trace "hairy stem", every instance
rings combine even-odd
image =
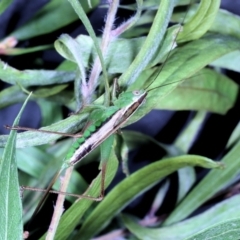
[[[101,49],[103,56],[106,54],[109,44],[112,40],[111,33],[114,23],[115,17],[119,4],[119,0],[114,0],[110,2],[109,10],[108,10],[106,22],[102,38]],[[93,65],[93,67],[89,78],[88,87],[88,96],[91,96],[92,92],[94,91],[97,84],[97,81],[102,69],[101,68],[99,57],[97,57]],[[107,80],[106,79],[105,84],[106,91],[110,89],[109,88]],[[109,104],[109,92],[106,100],[105,98],[105,104],[106,102],[108,106]]]

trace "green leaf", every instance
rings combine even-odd
[[[180,203],[169,216],[164,223],[166,225],[172,224],[181,220],[188,216],[217,192],[225,187],[230,183],[236,178],[240,171],[240,162],[236,160],[239,158],[240,152],[240,142],[238,142],[223,158],[221,162],[225,165],[224,171],[219,171],[213,170],[208,173],[205,177]]]
[[[224,57],[219,58],[210,64],[212,66],[219,67],[231,70],[238,72],[240,72],[239,64],[240,60],[240,51],[236,51],[232,52],[223,56]]]
[[[16,154],[18,161],[18,169],[32,176],[37,178],[42,171],[46,165],[48,161],[47,160],[51,159],[52,156],[51,155],[46,153],[42,150],[39,149],[35,147],[28,147],[30,148],[18,149],[17,148]]]
[[[222,34],[232,36],[239,38],[240,38],[240,18],[239,16],[225,10],[221,9],[220,9],[215,19],[215,20],[210,29],[213,32],[221,33]]]
[[[225,221],[221,223],[202,231],[202,232],[195,235],[191,237],[186,239],[187,240],[200,240],[204,239],[221,240],[230,240],[239,239],[240,237],[240,218],[236,218],[238,219],[234,219],[227,221]]]
[[[221,0],[202,0],[199,5],[199,7],[195,14],[191,17],[184,26],[183,31],[179,33],[177,40],[180,42],[188,41],[200,38],[202,36],[208,31],[212,24],[215,18],[219,8]]]
[[[154,108],[161,108],[164,97],[176,88],[176,86],[180,84],[179,81],[182,80],[187,79],[196,73],[205,66],[212,61],[223,55],[240,48],[239,40],[237,39],[226,36],[213,34],[208,34],[202,38],[191,42],[187,44],[182,47],[175,50],[162,69],[160,68],[161,72],[160,74],[158,69],[154,75],[149,69],[149,73],[143,72],[142,76],[127,89],[132,90],[140,89],[144,88],[143,85],[147,86],[149,82],[151,83],[152,79],[150,78],[154,78],[156,80],[150,85],[150,89],[157,87],[148,94],[146,103],[133,115],[128,123],[131,123],[137,120]],[[168,95],[166,101],[172,100]],[[158,87],[162,85],[166,86],[159,88]],[[199,49],[201,49],[201,53],[199,55]],[[233,97],[231,95],[229,93],[229,98]],[[236,86],[234,91],[235,92],[237,91]],[[181,107],[174,106],[178,109]],[[232,104],[235,102],[233,100]]]
[[[239,38],[240,38],[240,17],[228,11],[222,9],[218,9],[218,11],[212,24],[209,29],[211,32],[220,33],[223,35],[233,36]],[[173,22],[178,22],[182,20],[186,14],[185,9],[181,12],[177,12],[173,14],[172,19]],[[185,21],[189,21],[189,20],[195,13],[199,5],[195,3],[190,9],[187,14]],[[213,0],[213,4],[215,4]],[[203,13],[204,17],[205,13]]]
[[[119,83],[123,85],[128,85],[135,81],[139,76],[140,74],[150,62],[152,58],[156,52],[163,38],[173,10],[174,5],[174,1],[170,0],[171,1],[163,0],[165,1],[161,1],[150,30],[147,37],[142,46],[136,57],[127,70],[121,76],[119,79]]]
[[[196,114],[189,124],[183,130],[179,135],[176,140],[175,139],[174,145],[184,153],[187,153],[191,147],[193,143],[197,137],[198,134],[206,117],[207,113],[208,112],[202,111],[200,111],[196,113]]]
[[[161,186],[158,191],[157,194],[156,194],[150,210],[148,214],[146,216],[146,220],[149,216],[154,216],[158,208],[159,209],[162,205],[163,203],[167,193],[169,191],[170,183],[169,179],[167,179]],[[179,169],[178,171],[180,171]]]
[[[86,99],[83,99],[82,92],[82,87],[86,85],[87,79],[86,72],[82,58],[82,56],[80,53],[82,49],[80,47],[76,40],[72,38],[68,35],[66,34],[62,34],[58,40],[54,43],[56,50],[66,58],[71,61],[72,61],[78,65],[77,69],[78,69],[74,83],[75,88],[74,86],[75,99],[77,103],[76,106],[76,110],[80,109],[83,104],[82,102],[85,101],[86,103]]]
[[[178,192],[177,203],[179,203],[186,195],[192,187],[196,180],[196,175],[195,171],[193,167],[186,167],[178,170],[178,177],[179,181],[178,188]]]
[[[33,86],[57,84],[65,83],[70,81],[74,79],[76,73],[67,71],[47,70],[25,70],[21,71],[7,65],[8,64],[1,61],[0,62],[0,76],[1,80],[7,83],[15,85],[19,84],[24,87]]]
[[[57,103],[52,102],[44,99],[40,99],[37,101],[39,108],[40,106],[41,116],[41,124],[42,126],[46,126],[55,122],[62,120],[63,116],[62,116],[63,114],[61,110],[61,106]]]
[[[12,0],[1,0],[0,5],[0,14],[2,14],[12,2]]]
[[[151,164],[143,168],[126,178],[113,189],[106,197],[94,210],[88,218],[86,219],[77,235],[79,240],[80,235],[82,239],[89,239],[96,234],[105,226],[109,223],[116,214],[120,211],[130,202],[138,196],[160,181],[164,177],[170,174],[178,169],[182,167],[189,166],[195,166],[195,165],[207,168],[215,168],[220,166],[219,163],[214,162],[209,159],[200,156],[192,155],[186,155],[178,157],[165,159]]]
[[[63,85],[58,85],[51,87],[42,87],[34,91],[33,96],[37,98],[45,98],[49,97],[53,95],[55,95],[61,92],[68,87],[68,84],[61,84]]]
[[[143,145],[150,144],[154,144],[162,149],[164,149],[167,154],[168,157],[178,156],[184,154],[183,151],[179,151],[179,149],[172,145],[168,144],[164,144],[145,134],[139,132],[127,130],[122,130],[122,136],[124,145],[126,145],[125,150],[123,150],[128,152],[142,146]],[[127,162],[127,158],[125,155],[126,160]]]
[[[22,205],[20,195],[20,190],[18,180],[17,165],[15,156],[15,152],[16,138],[17,132],[13,130],[10,133],[6,146],[3,153],[2,159],[0,163],[0,195],[1,199],[0,208],[0,230],[2,239],[22,239],[23,230],[22,217]],[[22,113],[31,95],[31,93],[24,103],[22,107],[13,124],[13,125],[17,125],[20,119]]]
[[[34,98],[34,94],[32,98],[38,100],[36,101],[40,101],[39,97],[44,96],[48,96],[48,100],[58,106],[63,105],[69,107],[70,109],[74,108],[75,103],[74,102],[72,97],[72,93],[68,90],[63,90],[68,86],[65,84],[61,85],[51,86],[45,87],[39,87],[34,91],[35,95],[35,97]],[[24,92],[29,92],[25,89],[22,87],[24,91],[22,91],[20,86],[12,86],[5,89],[0,92],[0,108],[3,108],[16,103],[23,102],[26,97],[26,95]],[[47,90],[47,93],[43,92]]]
[[[147,37],[136,37],[138,38],[129,39],[119,38],[110,43],[108,50],[105,56],[105,63],[108,68],[107,71],[111,74],[121,73],[125,72],[134,59],[137,52],[139,52],[143,44]],[[88,36],[84,35],[80,35],[75,39],[78,44],[78,55],[81,56],[81,60],[84,66],[85,67],[89,67],[91,60],[97,56],[94,48],[92,39]],[[173,48],[173,42],[179,29],[179,26],[170,27],[164,37],[163,41],[158,48],[155,56],[153,56],[154,60],[150,64],[151,66],[158,64],[163,61],[163,56]],[[61,64],[58,68],[58,70],[70,71],[74,71],[76,67],[75,61],[77,61],[69,50],[63,43],[62,41],[56,40],[55,45],[57,50],[64,58],[68,59]],[[123,53],[122,49],[126,49]]]
[[[15,103],[23,102],[26,98],[26,94],[21,91],[19,86],[12,86],[5,89],[0,92],[0,100],[1,98],[0,104],[0,108],[2,108],[6,107]]]
[[[48,142],[49,143],[58,139],[61,138],[61,135],[45,133],[27,131],[27,132],[22,133],[18,134],[17,139],[18,140],[16,146],[19,148],[30,146],[42,145]],[[46,127],[40,128],[44,130],[63,132],[70,133],[76,133],[82,126],[85,122],[89,114],[85,111],[86,112],[82,111],[81,114],[75,115],[73,115],[64,120],[58,122],[49,126],[50,127]],[[5,146],[6,144],[7,136],[0,136],[0,146]]]
[[[43,34],[50,33],[73,22],[77,20],[78,18],[68,1],[64,0],[52,0],[41,9],[36,14],[30,21],[10,34],[10,36],[13,36],[19,40],[23,40],[38,36]],[[83,1],[82,5],[85,11],[88,12],[91,10],[88,5],[88,1]],[[91,0],[92,8],[99,4],[99,0]]]
[[[239,141],[240,139],[240,123],[239,121],[232,133],[229,139],[226,147],[229,148]]]
[[[227,221],[231,219],[240,217],[239,196],[235,196],[231,198],[221,202],[215,205],[211,208],[204,212],[196,216],[186,220],[170,226],[166,227],[160,227],[150,228],[142,226],[133,218],[127,215],[122,215],[122,219],[124,224],[130,232],[140,239],[151,239],[176,240],[174,239],[182,240],[186,240],[186,237],[188,240],[199,239],[199,240],[206,239],[215,239],[214,235],[216,236],[216,240],[223,239],[225,240],[228,239],[226,234],[234,234],[234,232],[240,233],[239,224],[234,225],[230,226],[229,223],[233,223],[234,220]],[[202,232],[193,236],[192,235],[200,231]],[[240,237],[234,237],[230,239],[237,239]],[[226,221],[225,224],[221,222]],[[223,236],[223,238],[220,237]]]
[[[158,104],[158,109],[179,110],[195,110],[206,111],[224,114],[234,105],[238,92],[238,85],[229,78],[210,69],[203,69],[190,79],[185,81],[181,84],[172,92]]]
[[[93,41],[92,40],[89,36],[81,35],[78,38],[74,39],[70,36],[67,34],[62,34],[54,43],[55,48],[58,52],[60,54],[66,59],[73,62],[77,64],[80,70],[84,67],[87,67],[88,63],[87,59],[90,55],[92,50],[93,45]],[[83,48],[81,40],[82,40],[85,39],[85,46],[83,50],[82,46]],[[88,56],[87,58],[84,56]]]

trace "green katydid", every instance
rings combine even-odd
[[[113,102],[113,106],[106,108],[101,107],[101,108],[95,110],[90,114],[89,119],[90,124],[85,129],[82,134],[78,134],[74,135],[55,132],[51,132],[49,133],[62,134],[66,136],[78,137],[72,145],[67,154],[60,169],[55,176],[52,181],[47,190],[31,188],[32,187],[22,187],[23,189],[27,189],[37,191],[44,191],[54,193],[59,193],[68,195],[78,197],[86,198],[98,201],[103,198],[104,182],[104,178],[102,181],[101,192],[100,196],[96,198],[88,196],[68,193],[63,193],[58,191],[54,191],[50,190],[50,189],[63,170],[80,162],[83,158],[97,147],[106,139],[111,135],[117,131],[137,110],[145,101],[148,93],[151,89],[148,91],[144,90],[135,91],[129,92],[125,92],[121,93],[119,97]],[[8,128],[19,130],[28,130],[44,132],[48,132],[48,131],[26,128],[17,126],[13,127],[5,126]],[[102,171],[104,176],[106,165],[103,165]]]

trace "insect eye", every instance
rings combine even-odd
[[[132,92],[134,93],[132,94],[136,95],[140,95],[140,91],[136,90]]]

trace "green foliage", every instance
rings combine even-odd
[[[21,203],[18,179],[17,167],[16,158],[16,148],[15,146],[16,142],[16,138],[17,132],[12,130],[10,134],[0,162],[0,195],[2,199],[0,206],[1,218],[0,216],[1,221],[1,225],[0,230],[2,239],[22,239],[22,232],[23,234],[22,227],[23,229],[22,222],[22,207]],[[30,97],[30,94],[24,103],[19,113],[14,122],[14,126],[18,124],[22,113],[27,102]]]
[[[7,7],[11,4],[12,1],[10,0],[2,0],[0,3],[0,13],[3,13]]]
[[[186,239],[188,240],[199,240],[208,238],[220,240],[229,239],[237,239],[240,237],[239,224],[240,219],[238,218],[236,219],[229,220],[227,221],[222,223],[216,224],[211,227],[204,230],[189,238]]]
[[[239,229],[228,231],[231,225],[239,226],[239,196],[227,199],[204,212],[187,220],[185,219],[212,197],[235,181],[240,172],[238,159],[240,155],[239,129],[233,133],[234,139],[229,142],[230,150],[221,160],[220,164],[202,156],[188,155],[188,151],[198,132],[204,119],[206,111],[224,114],[235,104],[239,86],[217,70],[221,67],[240,72],[239,64],[240,38],[239,30],[240,18],[226,11],[218,10],[220,1],[212,0],[202,0],[200,6],[193,3],[185,20],[186,9],[174,9],[174,1],[163,0],[158,7],[159,1],[136,1],[136,5],[127,6],[137,11],[135,15],[102,39],[96,37],[86,13],[91,10],[88,1],[65,1],[54,0],[45,5],[29,22],[9,34],[19,40],[28,39],[54,31],[73,22],[80,18],[90,36],[80,35],[74,39],[67,34],[63,34],[52,44],[65,60],[58,68],[51,70],[44,69],[38,70],[31,69],[17,70],[0,60],[0,77],[2,81],[12,85],[0,92],[0,109],[23,101],[25,106],[26,93],[34,88],[31,99],[37,102],[42,112],[44,130],[72,133],[78,132],[85,126],[89,115],[96,106],[106,104],[110,94],[108,86],[112,87],[114,77],[119,76],[118,81],[121,91],[150,90],[145,102],[125,125],[135,122],[154,109],[183,110],[195,110],[197,114],[172,145],[165,145],[143,134],[126,131],[106,148],[103,144],[100,155],[98,149],[88,155],[79,165],[101,159],[103,163],[108,155],[105,188],[111,183],[117,171],[119,158],[125,160],[129,151],[147,144],[156,145],[160,152],[163,147],[167,153],[166,159],[157,161],[131,174],[112,189],[98,205],[89,199],[75,199],[68,197],[69,201],[74,203],[63,215],[57,230],[56,239],[89,239],[103,230],[105,234],[118,229],[129,231],[130,238],[147,239],[201,239],[209,237],[218,239],[219,234],[226,240],[230,235],[239,236]],[[70,147],[72,139],[58,140],[61,136],[30,131],[17,134],[13,130],[9,136],[0,135],[0,147],[5,147],[0,167],[0,192],[9,203],[1,202],[1,232],[10,239],[20,239],[22,228],[20,197],[18,190],[19,185],[16,173],[15,150],[18,163],[20,184],[36,187],[45,188]],[[179,181],[178,202],[175,208],[163,222],[157,221],[154,227],[122,212],[134,199],[161,181],[174,171],[178,171]],[[99,197],[101,183],[101,171],[87,190],[88,185],[78,172],[74,170],[68,192],[81,193],[85,191],[87,195]],[[23,223],[28,221],[41,194],[28,192],[24,196],[23,204],[24,210]],[[192,188],[196,180],[193,165],[205,168],[218,168],[224,165],[224,169],[213,169],[198,183]],[[5,54],[14,55],[43,50],[50,45],[29,49],[6,48]],[[84,78],[89,80],[91,105],[85,106],[86,100],[83,88]],[[61,112],[62,106],[78,112],[80,106],[84,106],[79,113],[63,119]],[[176,25],[166,29],[171,19],[181,24],[183,20],[187,22],[183,27]],[[86,74],[90,70],[96,74],[97,83],[91,84],[91,77]],[[162,200],[166,196],[166,183],[159,190]],[[161,202],[156,195],[156,206],[149,206],[149,210],[161,207]],[[0,10],[2,12],[11,1],[1,1]],[[189,1],[179,1],[178,5],[189,6]],[[97,6],[98,1],[90,1],[93,8]],[[14,123],[19,121],[21,110]],[[98,56],[97,64],[95,68],[94,61]],[[103,51],[103,45],[107,47],[107,51]],[[57,183],[54,188],[59,189]]]

